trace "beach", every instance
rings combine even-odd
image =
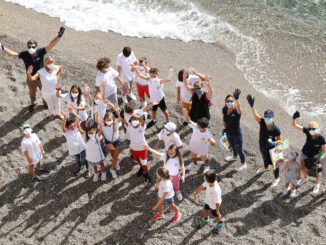
[[[280,197],[283,190],[283,172],[278,188],[270,188],[273,177],[272,171],[257,175],[255,171],[263,165],[258,142],[259,125],[254,119],[245,97],[250,94],[256,98],[255,106],[261,116],[266,108],[274,111],[276,124],[280,127],[283,139],[288,139],[293,150],[299,152],[305,141],[305,135],[290,127],[292,118],[284,107],[260,93],[251,86],[237,67],[235,54],[221,46],[197,41],[185,42],[171,39],[135,38],[127,37],[111,32],[92,31],[84,32],[67,27],[62,39],[49,54],[63,67],[61,82],[63,90],[67,91],[73,83],[83,87],[86,82],[95,92],[96,62],[100,56],[110,56],[114,69],[117,56],[125,46],[130,46],[138,57],[147,56],[149,66],[159,68],[161,79],[168,75],[169,64],[174,66],[173,81],[163,87],[171,119],[176,124],[184,146],[182,151],[186,167],[191,161],[187,148],[191,135],[191,129],[182,125],[184,120],[181,110],[181,105],[177,104],[175,83],[179,69],[191,67],[210,77],[214,92],[212,100],[210,130],[216,140],[223,128],[222,117],[225,96],[232,93],[237,88],[241,88],[240,102],[243,109],[241,124],[244,135],[244,148],[247,155],[248,170],[240,172],[233,171],[240,162],[228,163],[223,160],[229,153],[217,146],[209,148],[210,166],[217,171],[222,193],[221,213],[227,227],[216,235],[211,232],[216,223],[213,218],[205,228],[198,230],[194,227],[202,218],[204,202],[204,193],[199,194],[200,203],[194,204],[193,193],[203,181],[203,163],[186,175],[186,182],[180,186],[184,197],[181,202],[176,201],[183,215],[179,223],[172,225],[172,212],[168,211],[164,220],[152,221],[152,208],[157,200],[157,194],[152,185],[145,185],[143,178],[135,177],[138,167],[132,160],[125,141],[120,156],[120,170],[115,181],[108,172],[108,181],[95,183],[82,177],[73,177],[76,166],[74,158],[68,155],[68,148],[61,130],[61,123],[58,119],[50,122],[48,118],[48,111],[43,109],[40,90],[37,95],[39,107],[32,113],[28,112],[29,98],[24,65],[22,61],[0,53],[0,163],[0,240],[2,244],[325,244],[326,206],[326,195],[312,196],[313,178],[299,188],[297,197],[293,199]],[[44,47],[55,37],[62,23],[57,19],[17,5],[0,1],[0,37],[0,42],[11,50],[18,51],[26,50],[26,42],[30,39],[38,40],[38,47]],[[43,183],[35,183],[28,172],[26,160],[20,148],[22,137],[20,126],[24,123],[29,123],[42,141],[46,154],[42,164],[50,170]],[[162,129],[164,120],[163,113],[158,112],[158,124],[145,132],[148,145],[155,146],[158,132]],[[150,155],[149,159],[150,173],[154,179],[156,169],[163,164]],[[104,162],[108,171],[112,158],[108,156]],[[297,121],[302,125],[308,125],[307,117]],[[65,112],[67,106],[62,103]],[[141,105],[138,99],[137,108]],[[137,94],[135,85],[133,91]]]

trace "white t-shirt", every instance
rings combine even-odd
[[[87,105],[86,104],[84,96],[81,96],[80,104],[78,106],[77,102],[77,98],[72,100],[71,98],[71,94],[70,93],[66,93],[61,95],[64,102],[65,101],[69,107],[70,103],[71,104],[75,107],[79,107]],[[74,109],[74,112],[81,117],[81,122],[87,120],[87,114],[85,110],[80,110]]]
[[[222,200],[221,196],[222,194],[221,189],[217,181],[215,181],[215,183],[214,187],[210,187],[208,182],[206,182],[202,185],[206,188],[205,195],[205,204],[209,205],[210,208],[214,210],[216,210],[216,203],[221,204]]]
[[[132,81],[134,77],[134,72],[131,72],[131,67],[130,65],[134,64],[137,60],[133,51],[132,51],[129,57],[125,57],[122,52],[118,55],[116,64],[117,66],[121,66],[121,79],[122,79],[124,83]]]
[[[103,103],[103,101],[101,101],[101,103],[97,105],[96,106],[94,101],[93,100],[92,105],[90,108],[91,112],[91,116],[94,120],[95,121],[94,107],[98,112],[99,114],[99,120],[103,120],[106,113],[107,104]]]
[[[102,86],[103,82],[106,82],[106,95],[105,93],[106,98],[113,94],[117,93],[117,88],[115,80],[118,75],[119,77],[119,73],[116,70],[111,67],[110,68],[106,73],[98,72],[96,78],[96,86],[99,87],[101,92],[102,92]]]
[[[29,157],[34,165],[38,163],[39,163],[42,158],[42,155],[40,147],[41,142],[38,137],[35,133],[31,133],[31,138],[28,138],[24,137],[21,143],[22,150],[23,154],[26,150],[27,152]]]
[[[103,130],[104,138],[108,141],[113,142],[117,140],[118,140],[119,136],[119,129],[122,125],[122,124],[120,121],[119,123],[115,123],[115,124],[114,128],[115,126],[113,137],[113,141],[112,138],[113,128],[113,124],[109,127],[104,124],[103,126]]]
[[[148,72],[147,74],[146,71],[144,67],[142,66],[137,65],[136,67],[137,69],[140,73],[141,74],[144,76],[149,78],[150,77]],[[137,76],[136,75],[137,81],[137,83],[142,86],[146,86],[148,85],[148,81],[141,78]],[[151,68],[147,67],[149,71],[149,69]]]
[[[165,199],[168,199],[173,197],[175,193],[174,192],[173,186],[172,182],[168,179],[164,181],[162,179],[159,183],[159,184],[158,194],[159,198],[163,198],[162,197],[165,192],[167,192],[167,195]]]
[[[152,102],[157,101],[161,101],[163,99],[164,95],[163,88],[163,84],[160,83],[161,79],[155,78],[151,78],[148,82],[149,87],[150,101]]]
[[[180,87],[180,93],[181,101],[187,103],[191,104],[192,103],[191,99],[192,97],[192,93],[190,93],[184,85],[183,81],[181,82],[177,80],[176,85],[176,87]],[[194,75],[190,75],[187,80],[188,83],[191,88],[193,88],[195,82],[201,80],[198,76]]]
[[[51,95],[56,94],[57,75],[57,74],[59,70],[58,66],[54,66],[52,73],[48,73],[45,68],[41,68],[38,72],[40,76],[40,78],[42,85],[42,95]]]
[[[170,135],[169,136],[166,134],[171,132],[168,132],[164,129],[162,129],[158,135],[158,137],[160,141],[164,141],[165,146],[165,150],[167,151],[169,147],[173,144],[178,145],[176,146],[181,147],[182,145],[182,141],[181,143],[180,136],[175,132],[174,132]]]
[[[86,145],[83,137],[79,131],[77,127],[76,126],[74,130],[70,130],[66,128],[66,132],[64,134],[67,140],[69,151],[69,155],[75,155],[79,154],[84,150],[86,149]]]
[[[137,128],[135,128],[133,127],[131,123],[130,122],[127,128],[127,131],[129,135],[130,139],[130,148],[135,151],[142,151],[146,149],[142,146],[144,145],[147,145],[147,143],[144,135],[146,127],[145,124],[143,128],[140,124]]]
[[[133,114],[131,114],[131,115],[125,112],[124,113],[124,118],[125,118],[128,123],[130,119],[133,115],[141,115],[141,117],[144,113],[144,110],[142,109],[134,109]],[[128,131],[126,133],[126,139],[130,140],[130,137]],[[127,127],[124,124],[125,128]]]
[[[97,133],[96,134],[95,138],[91,139],[88,140],[86,144],[86,160],[90,162],[95,163],[99,162],[105,159],[104,155],[102,150],[100,141],[102,140],[102,136],[99,137]]]
[[[193,129],[193,133],[189,144],[189,150],[192,152],[201,156],[205,156],[208,154],[208,150],[210,143],[208,139],[213,137],[212,136],[212,135],[208,129],[206,129],[206,131],[202,133],[197,126],[197,124],[192,122],[192,123],[188,125]]]
[[[160,157],[160,158],[164,163],[163,167],[167,168],[169,171],[170,176],[175,176],[179,174],[180,169],[181,169],[179,160],[178,156],[171,158],[166,162],[167,156],[167,154],[165,154]]]

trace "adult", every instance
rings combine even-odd
[[[213,89],[210,83],[210,79],[206,76],[204,81],[207,85],[208,89],[207,93],[202,89],[204,85],[202,81],[196,81],[194,84],[193,89],[187,82],[188,71],[184,70],[183,75],[183,79],[184,85],[186,88],[192,95],[191,99],[192,103],[191,110],[190,108],[189,114],[191,121],[196,122],[201,118],[206,117],[209,121],[210,117],[209,108],[211,104],[210,100],[212,96],[213,92]]]
[[[315,184],[313,189],[313,193],[316,194],[319,192],[320,185],[319,183],[321,167],[325,159],[321,157],[326,151],[326,144],[325,137],[320,134],[320,130],[317,122],[313,121],[309,122],[308,127],[301,126],[296,123],[296,119],[300,117],[300,114],[297,110],[293,115],[293,117],[291,125],[295,128],[302,132],[306,135],[306,141],[304,145],[300,154],[300,161],[301,171],[303,172],[304,178],[299,180],[298,185],[301,185],[308,180],[307,169],[312,169],[310,168],[316,167],[316,177]],[[320,164],[315,164],[319,158],[320,160]]]
[[[269,165],[272,165],[272,161],[269,154],[269,150],[274,147],[276,141],[281,140],[281,132],[279,128],[274,121],[274,115],[273,111],[269,109],[264,112],[264,117],[259,116],[254,106],[255,98],[248,94],[247,99],[252,111],[252,113],[255,119],[260,125],[259,140],[260,151],[264,162],[264,167],[258,169],[257,173],[265,172],[269,170]],[[280,181],[279,174],[279,167],[274,170],[274,180],[271,187],[276,187]]]
[[[240,89],[236,89],[232,95],[227,95],[225,99],[225,105],[222,110],[223,116],[223,122],[224,126],[223,133],[226,133],[227,138],[229,142],[233,152],[233,156],[228,156],[225,160],[229,162],[237,160],[239,154],[241,162],[241,165],[235,168],[236,171],[240,171],[247,168],[246,160],[246,156],[243,150],[243,134],[240,126],[240,122],[242,111],[240,103],[239,98],[241,91]]]
[[[64,34],[65,28],[61,27],[59,31],[57,36],[45,47],[37,48],[37,42],[34,40],[28,40],[27,45],[28,51],[22,51],[18,53],[7,48],[2,44],[0,43],[1,49],[8,55],[15,58],[19,58],[23,60],[26,70],[26,74],[29,67],[31,66],[33,67],[31,75],[35,75],[37,71],[43,67],[44,59],[45,54],[49,52],[59,41]],[[31,103],[29,110],[31,112],[35,109],[36,105],[36,94],[37,88],[42,89],[42,85],[40,79],[38,79],[35,81],[30,81],[27,76],[26,82],[28,86]],[[43,98],[43,103],[45,108],[47,108],[46,102]]]
[[[111,61],[109,57],[105,56],[100,58],[97,62],[96,67],[98,71],[96,78],[96,91],[98,92],[102,92],[102,84],[106,82],[105,98],[109,100],[110,102],[114,104],[118,103],[117,95],[117,91],[116,80],[119,82],[122,87],[124,95],[126,92],[123,82],[120,77],[118,72],[114,69],[111,66]]]

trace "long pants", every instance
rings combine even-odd
[[[38,79],[34,81],[29,81],[27,78],[26,82],[29,89],[29,93],[31,102],[31,105],[34,105],[36,101],[36,95],[37,89],[38,87],[41,91],[42,86],[41,81]],[[42,98],[43,100],[43,102],[46,106],[46,101]]]
[[[239,155],[240,157],[241,163],[244,164],[246,160],[246,156],[243,150],[243,134],[241,130],[240,129],[240,134],[235,136],[227,134],[226,134],[228,141],[229,142],[231,147],[233,151],[233,154],[235,157]]]
[[[180,174],[174,176],[170,176],[171,178],[172,184],[173,182],[173,187],[175,192],[179,192],[180,190]]]
[[[45,100],[47,104],[51,115],[60,115],[61,113],[60,102],[60,98],[57,97],[56,94],[51,94],[53,95],[43,95],[43,97]]]
[[[86,159],[86,150],[83,150],[81,153],[74,155],[75,158],[79,167],[80,168],[81,168],[83,163],[84,163],[87,170],[89,167],[88,161]]]
[[[267,168],[268,168],[269,165],[273,165],[269,154],[269,149],[266,147],[260,147],[260,151],[264,162],[264,167]],[[279,178],[279,168],[276,168],[274,171],[274,176],[275,178]]]

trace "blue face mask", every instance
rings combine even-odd
[[[198,90],[195,90],[196,94],[199,96],[204,92],[200,89],[196,89]]]
[[[273,122],[272,118],[267,117],[269,118],[264,118],[264,120],[266,124],[267,125],[271,124]]]

